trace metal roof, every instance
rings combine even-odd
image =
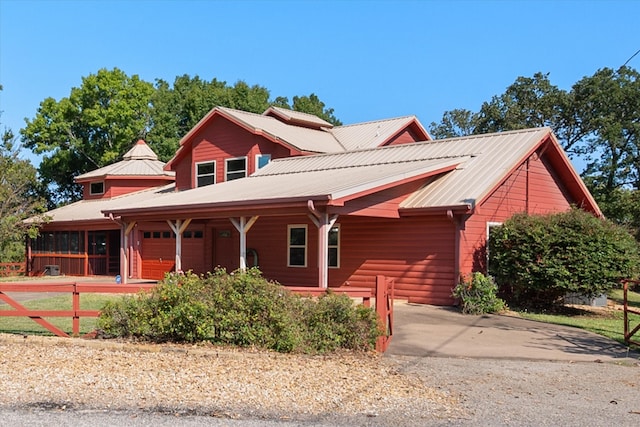
[[[183,137],[180,143],[180,148],[174,159],[182,152],[183,147],[200,128],[216,113],[220,114],[243,125],[255,133],[263,133],[275,140],[306,153],[336,153],[365,148],[375,148],[385,143],[390,138],[417,118],[410,116],[335,127],[316,116],[275,107],[271,107],[262,114],[252,113],[225,107],[215,107],[193,128]],[[317,128],[310,128],[287,123],[269,115],[265,115],[270,111],[279,116],[318,125],[322,123],[327,125]]]
[[[329,169],[313,169],[307,170],[294,162],[283,162],[275,161],[263,168],[270,171],[235,180],[160,196],[134,205],[107,210],[121,215],[128,210],[184,208],[190,206],[211,205],[214,209],[216,204],[226,204],[243,202],[268,203],[286,199],[301,198],[335,200],[368,191],[394,183],[444,169],[450,169],[463,162],[466,157],[444,157],[446,158],[427,159],[399,162],[392,161],[368,162],[361,161],[351,165],[335,166]],[[288,163],[291,167],[279,172],[273,170],[278,163]],[[307,160],[303,157],[298,159]]]
[[[46,217],[50,218],[51,222],[77,222],[101,220],[108,220],[101,211],[126,206],[158,197],[162,194],[174,191],[174,183],[163,186],[111,198],[87,200],[83,200],[49,211],[42,215],[25,220],[26,223],[37,221],[42,217]]]
[[[452,155],[459,153],[474,153],[471,158],[455,170],[426,185],[406,199],[401,203],[400,208],[431,208],[468,205],[473,206],[481,200],[505,178],[508,172],[525,159],[540,143],[544,139],[551,134],[551,128],[542,128],[530,129],[441,140],[427,143],[428,149],[436,157],[445,153]]]
[[[307,123],[319,127],[331,128],[334,126],[332,124],[312,114],[305,113],[283,108],[272,106],[267,109],[263,114],[264,115],[274,114],[288,121],[303,123]]]
[[[105,210],[123,215],[129,210],[148,210],[208,206],[215,210],[216,204],[251,203],[275,203],[279,200],[302,198],[333,200],[374,190],[383,186],[442,171],[441,175],[427,183],[401,203],[400,207],[405,209],[449,207],[453,206],[470,207],[483,198],[503,180],[510,171],[537,149],[542,142],[552,135],[550,128],[541,128],[392,146],[348,152],[276,159],[249,177],[199,188],[163,195],[129,205]]]
[[[143,140],[139,140],[123,157],[123,160],[87,173],[80,175],[75,178],[76,181],[81,181],[109,176],[127,176],[174,177],[174,172],[164,170],[165,163],[158,160],[157,156],[153,151]]]
[[[406,116],[402,117],[382,120],[355,124],[337,127],[329,130],[335,137],[344,146],[346,150],[354,150],[371,148],[375,148],[380,146],[402,129],[418,119],[414,116]]]

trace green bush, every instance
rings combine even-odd
[[[380,332],[375,311],[353,303],[347,296],[330,293],[317,299],[303,298],[290,292],[282,286],[264,279],[258,269],[228,273],[223,268],[204,276],[190,274],[169,274],[151,292],[125,297],[120,301],[107,304],[102,311],[97,325],[108,336],[136,338],[158,342],[188,342],[209,341],[216,344],[240,346],[253,346],[284,352],[322,353],[339,349],[369,350],[373,347]]]
[[[500,312],[506,308],[505,302],[497,296],[498,288],[492,278],[488,277],[481,273],[475,271],[469,279],[460,282],[454,289],[452,295],[460,300],[462,312],[466,314],[479,314]]]
[[[490,273],[495,279],[504,297],[510,305],[521,308],[543,308],[562,303],[563,297],[569,292],[591,297],[600,295],[619,285],[622,278],[633,278],[637,276],[640,264],[637,244],[631,235],[622,227],[578,209],[573,209],[567,212],[544,215],[516,214],[501,226],[493,229],[489,241]]]

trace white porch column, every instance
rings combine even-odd
[[[129,252],[129,236],[136,223],[134,220],[132,223],[121,222],[121,239],[120,262],[120,269],[121,283],[126,284],[130,275]]]
[[[316,209],[311,201],[309,201],[308,205],[310,212],[309,217],[318,228],[318,284],[320,288],[328,288],[328,252],[329,246],[328,242],[329,234],[339,215],[330,215],[326,212],[321,212]]]
[[[176,220],[175,224],[169,220],[166,221],[169,226],[176,236],[175,264],[175,269],[176,273],[182,271],[181,257],[182,247],[182,234],[191,222],[191,219],[188,219],[183,222],[182,220]]]
[[[246,235],[251,227],[257,220],[260,216],[252,216],[247,222],[246,217],[234,218],[229,218],[229,219],[239,233],[240,237],[240,260],[239,265],[241,270],[246,270]]]

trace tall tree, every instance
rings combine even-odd
[[[24,248],[25,236],[35,237],[37,233],[37,222],[26,224],[23,220],[28,217],[43,212],[46,207],[41,187],[37,179],[36,169],[29,161],[20,158],[20,147],[16,143],[16,138],[11,130],[4,128],[0,144],[0,262],[16,262],[24,259]]]
[[[531,78],[520,77],[501,95],[495,96],[488,102],[483,103],[479,111],[455,110],[445,112],[440,123],[431,123],[430,132],[438,138],[502,131],[541,126],[550,126],[567,152],[584,160],[587,166],[582,176],[606,216],[621,224],[632,226],[640,230],[640,140],[640,75],[634,69],[624,66],[616,70],[604,68],[574,84],[568,93],[552,85],[547,74],[537,73]]]
[[[56,101],[52,98],[45,99],[41,104],[34,119],[26,121],[26,126],[21,132],[24,145],[39,154],[44,154],[40,167],[40,173],[45,183],[52,191],[52,198],[56,203],[77,200],[81,197],[81,188],[73,182],[73,176],[102,167],[115,161],[127,150],[135,140],[145,135],[148,129],[151,97],[154,91],[153,85],[142,80],[137,76],[128,77],[122,70],[115,68],[111,70],[103,69],[82,79],[82,84],[79,88],[73,87],[69,97]]]
[[[79,200],[82,196],[80,187],[74,184],[73,177],[117,161],[137,138],[144,138],[163,161],[167,161],[175,154],[181,138],[192,128],[214,107],[222,106],[260,114],[272,105],[315,114],[335,124],[342,124],[316,95],[294,97],[292,107],[286,97],[277,97],[271,102],[269,91],[264,87],[239,81],[232,85],[214,78],[210,81],[187,75],[178,76],[172,84],[160,79],[153,84],[143,81],[136,75],[129,77],[120,69],[103,70],[82,79],[82,86],[71,89],[70,96],[59,101],[49,97],[42,101],[36,115],[21,131],[23,144],[38,154],[45,154],[39,168],[40,175],[47,187],[51,189],[51,198],[56,205]]]
[[[315,115],[336,126],[342,125],[342,122],[335,117],[333,108],[327,108],[323,102],[313,93],[308,96],[294,96],[293,99],[292,110]]]

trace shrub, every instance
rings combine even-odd
[[[488,277],[481,273],[475,272],[466,280],[461,281],[454,289],[452,295],[456,298],[460,299],[462,312],[466,314],[473,314],[494,313],[504,310],[506,306],[504,301],[497,296],[498,288],[492,278]]]
[[[640,262],[637,244],[631,235],[623,228],[607,220],[597,218],[583,210],[574,209],[568,212],[543,215],[516,214],[501,226],[493,229],[489,243],[490,271],[510,305],[522,308],[541,308],[561,303],[566,293],[575,293],[590,297],[600,295],[619,285],[621,278],[636,278]]]
[[[264,279],[258,269],[228,273],[221,268],[203,277],[189,273],[183,274],[169,274],[150,292],[124,298],[118,302],[110,302],[102,310],[98,325],[106,335],[143,339],[158,342],[196,342],[206,340],[216,344],[240,346],[253,346],[284,352],[303,352],[312,353],[332,351],[342,348],[358,350],[372,349],[380,332],[375,311],[361,305],[355,306],[351,299],[343,295],[328,294],[317,299],[307,299],[291,293],[279,284]]]

